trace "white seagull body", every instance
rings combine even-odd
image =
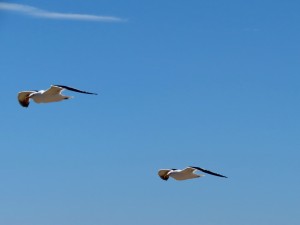
[[[225,178],[227,178],[226,176],[216,173],[210,171],[202,168],[198,167],[189,166],[182,170],[176,169],[162,169],[158,171],[158,174],[162,180],[168,180],[170,176],[176,180],[184,180],[202,177],[206,175],[199,175],[194,172],[198,171],[198,170],[208,174]]]
[[[96,95],[98,94],[84,91],[70,87],[62,85],[51,85],[51,86],[48,90],[32,91],[23,91],[18,93],[18,100],[22,107],[28,107],[30,102],[30,99],[32,99],[37,103],[45,103],[56,102],[72,98],[72,96],[65,96],[61,94],[61,92],[66,89],[72,91],[87,94],[91,94]]]

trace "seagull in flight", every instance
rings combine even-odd
[[[206,175],[199,175],[194,172],[198,171],[198,170],[208,174],[220,177],[227,178],[226,176],[216,173],[213,172],[199,167],[189,166],[182,170],[176,169],[162,169],[158,171],[158,176],[159,174],[160,178],[166,181],[171,177],[175,179],[176,180],[184,180],[202,177]]]
[[[65,96],[60,93],[64,90],[67,90],[81,93],[88,94],[96,95],[98,94],[84,91],[70,87],[62,85],[51,85],[50,89],[37,91],[38,90],[28,91],[22,91],[18,93],[18,100],[21,106],[25,107],[29,107],[30,99],[32,99],[37,103],[45,103],[56,102],[69,99],[73,97],[71,96]]]

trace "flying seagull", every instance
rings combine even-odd
[[[70,87],[62,85],[51,85],[51,86],[48,90],[44,90],[36,91],[38,90],[28,91],[23,91],[18,93],[18,100],[22,107],[28,107],[30,102],[30,99],[32,99],[37,103],[45,103],[56,102],[72,98],[71,96],[65,96],[61,94],[61,92],[66,89],[72,91],[87,94],[91,94],[96,95],[98,94],[84,91]]]
[[[203,172],[209,174],[220,177],[227,178],[226,176],[216,173],[213,172],[199,167],[189,166],[182,170],[176,169],[162,169],[158,171],[158,176],[159,174],[160,178],[166,181],[171,177],[175,179],[176,180],[184,180],[202,177],[205,175],[199,175],[195,173],[198,170]]]

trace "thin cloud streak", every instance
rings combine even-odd
[[[35,17],[45,18],[49,19],[66,20],[74,20],[87,21],[108,22],[125,22],[126,20],[117,17],[109,16],[102,16],[86,14],[64,13],[52,12],[44,10],[34,7],[26,5],[10,3],[0,3],[0,10],[11,11],[12,11],[16,12]]]

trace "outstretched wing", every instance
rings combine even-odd
[[[197,170],[196,168],[192,167],[187,167],[180,172],[185,173],[192,173]]]
[[[227,178],[226,176],[213,172],[199,167],[190,166],[190,168],[192,168],[202,171],[202,172],[216,176]]]
[[[97,93],[95,93],[84,91],[77,89],[67,86],[63,85],[52,85],[51,88],[54,87],[61,88],[59,89],[64,89],[72,91],[86,94],[90,94],[97,95]]]
[[[21,91],[23,92],[19,92],[18,95],[18,100],[21,106],[26,107],[28,107],[30,102],[29,95],[36,92],[37,91]]]
[[[167,174],[172,170],[168,169],[162,169],[158,171],[158,176],[159,174],[160,178],[166,181],[170,178],[169,177]]]
[[[43,93],[45,95],[51,96],[52,95],[57,95],[61,93],[62,90],[63,92],[64,88],[54,85],[50,85],[52,86]]]

